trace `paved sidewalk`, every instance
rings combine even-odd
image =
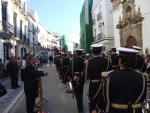
[[[10,78],[5,78],[7,79],[1,79],[0,82],[1,83],[4,85],[7,90],[7,94],[1,97],[0,98],[0,113],[8,113],[18,100],[23,94],[23,83],[22,85],[21,81],[19,81],[19,85],[21,85],[21,88],[15,89],[11,89],[10,86]]]
[[[0,113],[8,113],[18,100],[23,94],[23,89],[21,88],[20,88],[13,90],[14,89],[9,89],[7,90],[7,94],[4,96],[0,98]]]

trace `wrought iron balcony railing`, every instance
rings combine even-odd
[[[99,12],[97,16],[97,20],[98,22],[101,18],[102,20],[102,12]]]

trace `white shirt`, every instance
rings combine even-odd
[[[26,65],[26,61],[24,60],[22,60],[22,62],[21,69],[25,69]]]

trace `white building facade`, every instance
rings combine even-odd
[[[27,50],[26,51],[27,43],[27,23],[28,19],[27,18],[27,6],[28,0],[1,0],[0,7],[1,11],[0,12],[0,20],[1,24],[0,25],[0,49],[0,58],[2,58],[4,62],[7,61],[10,56],[17,56],[15,57],[21,56],[25,54]]]
[[[92,43],[100,43],[104,45],[105,46],[105,50],[108,51],[112,48],[114,47],[114,39],[113,22],[113,16],[111,12],[112,8],[112,4],[111,4],[110,0],[94,0],[93,3],[92,11],[93,27],[93,34],[94,42]]]
[[[150,0],[112,0],[112,4],[113,8],[112,12],[113,16],[114,24],[114,31],[115,43],[115,47],[123,46],[126,47],[130,47],[134,45],[137,46],[141,47],[142,49],[143,54],[150,54],[150,40],[149,38],[150,34],[149,30],[150,14],[150,10],[149,6],[150,4]]]
[[[33,54],[37,56],[38,55],[38,51],[41,50],[42,47],[47,49],[51,49],[52,48],[54,43],[52,42],[54,36],[48,32],[47,33],[47,29],[42,25],[38,23],[40,23],[36,12],[33,10],[31,10],[27,11],[28,0],[0,0],[0,45],[0,58],[6,63],[10,56],[21,57],[25,56],[25,54],[29,53]]]

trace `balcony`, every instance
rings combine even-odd
[[[8,24],[8,31],[10,34],[14,34],[14,29],[13,24],[12,26],[9,22]]]
[[[97,40],[100,40],[104,38],[105,36],[106,35],[102,32],[97,35]]]
[[[9,23],[6,21],[2,21],[4,22],[0,21],[0,38],[6,39],[10,39],[12,37],[13,33],[13,26]]]
[[[99,12],[97,16],[97,20],[98,22],[101,18],[102,20],[102,12]]]

